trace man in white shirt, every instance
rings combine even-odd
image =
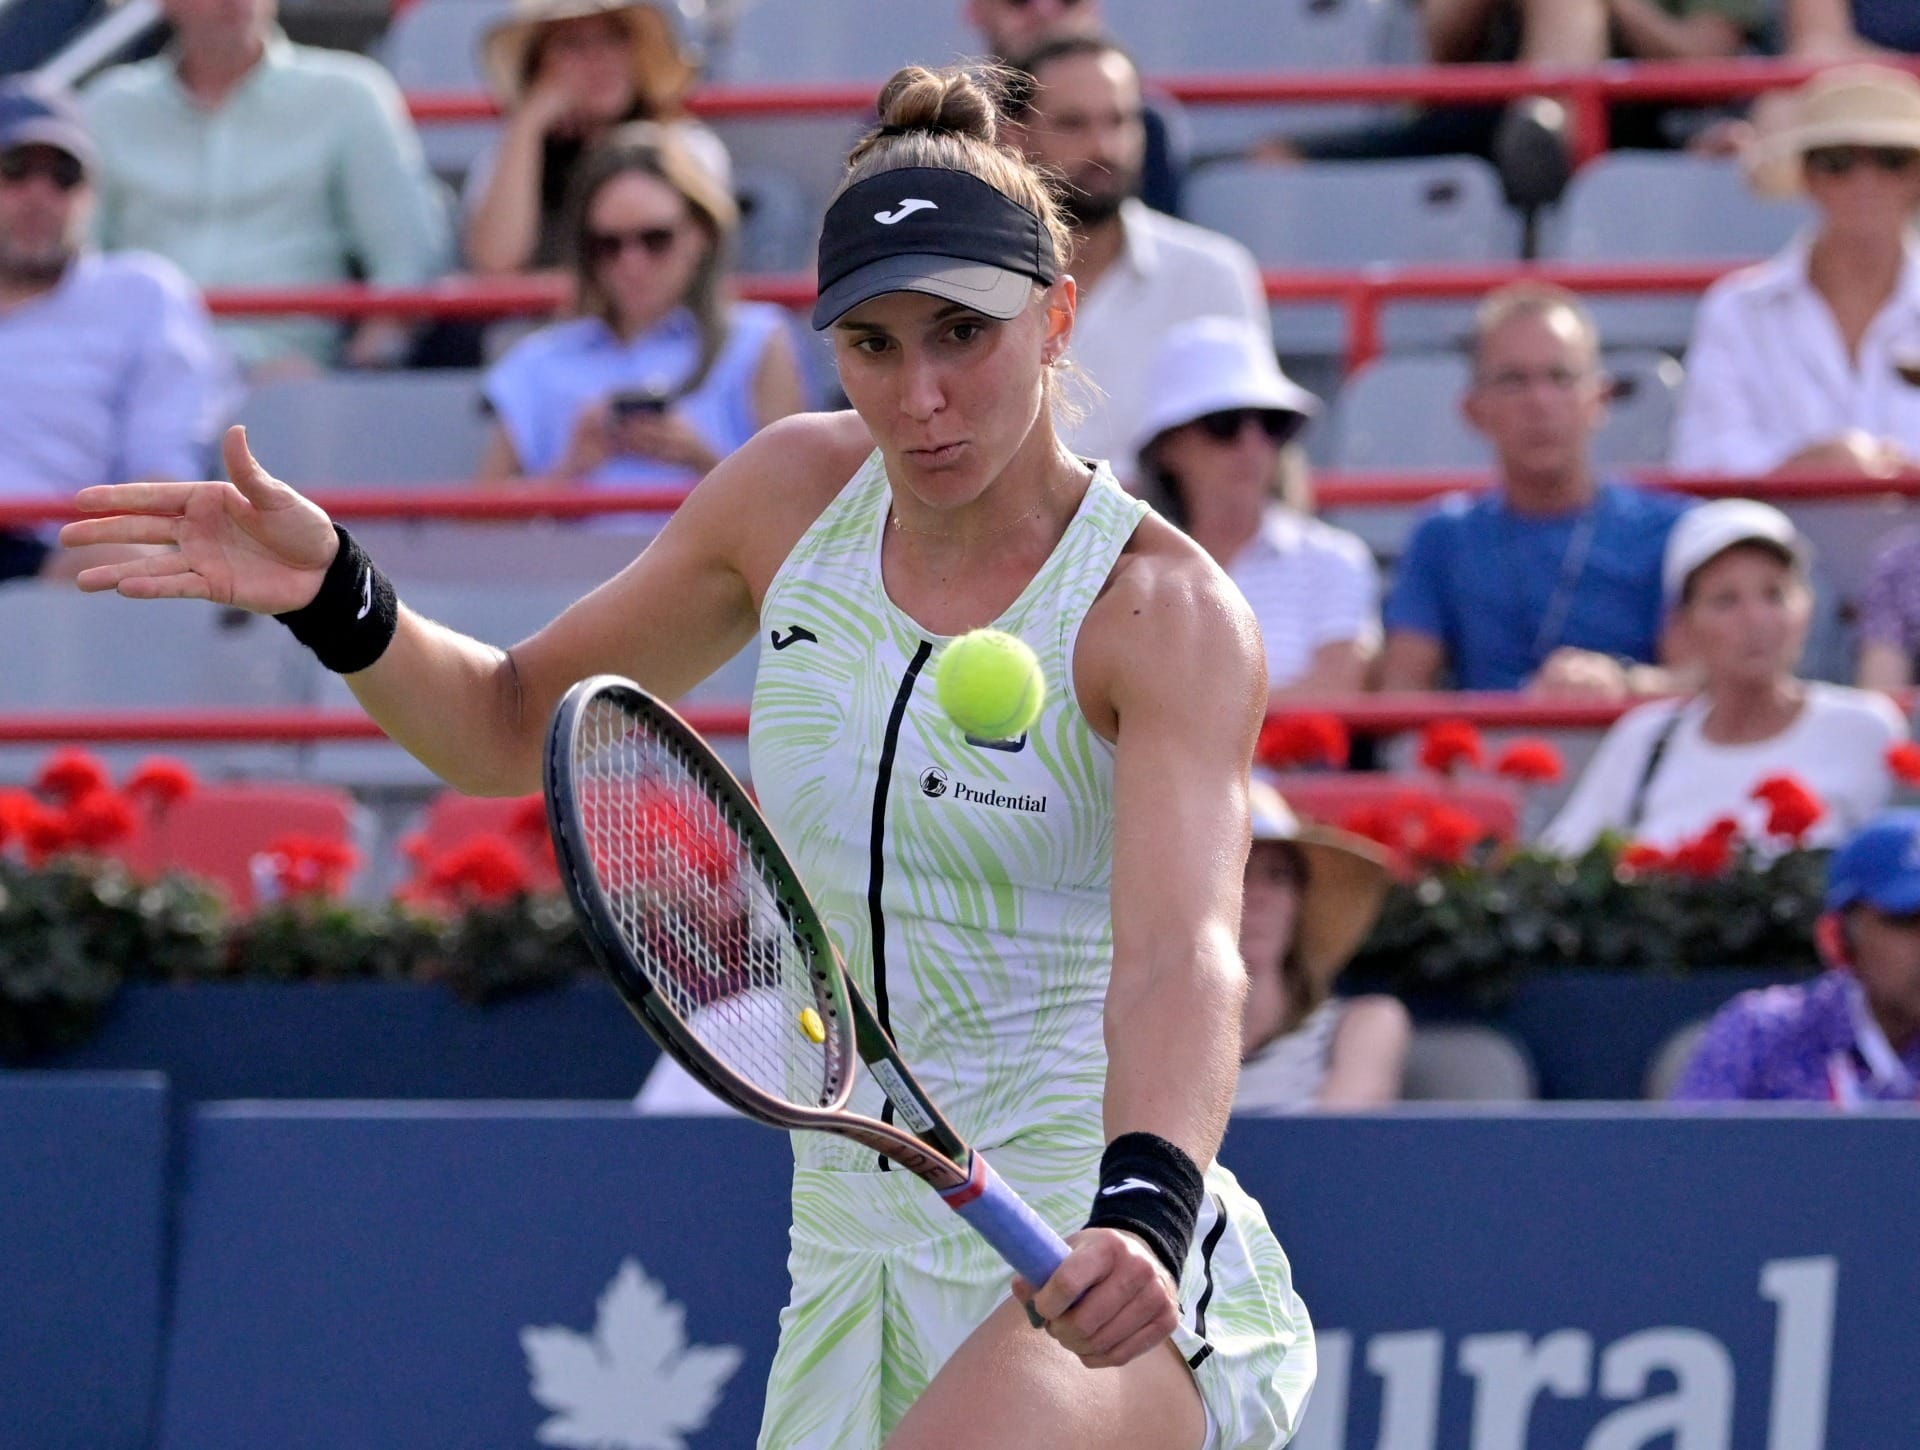
[[[1131,59],[1112,42],[1094,36],[1068,36],[1045,44],[1024,62],[1031,83],[1016,105],[1017,137],[1033,160],[1060,175],[1059,192],[1074,232],[1071,271],[1080,291],[1071,357],[1099,392],[1086,400],[1086,417],[1062,430],[1068,445],[1085,457],[1111,459],[1124,477],[1132,462],[1125,454],[1135,422],[1146,411],[1148,365],[1166,331],[1181,320],[1213,314],[1245,318],[1271,339],[1271,320],[1254,257],[1243,245],[1229,238],[1152,211],[1138,200],[1144,149],[1139,76]]]

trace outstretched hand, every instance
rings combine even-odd
[[[86,487],[75,496],[75,508],[99,516],[67,524],[60,531],[61,545],[140,544],[171,546],[165,551],[83,569],[76,578],[86,592],[116,591],[124,597],[204,599],[254,612],[276,614],[301,608],[313,600],[338,549],[338,538],[324,510],[266,472],[249,451],[243,427],[229,428],[221,446],[228,481],[134,483]]]
[[[1047,1333],[1091,1368],[1116,1367],[1130,1362],[1168,1337],[1178,1323],[1177,1287],[1145,1242],[1132,1234],[1109,1227],[1085,1228],[1067,1238],[1071,1252],[1038,1291],[1016,1275],[1012,1293],[1046,1321]]]

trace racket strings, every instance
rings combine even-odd
[[[589,853],[618,927],[657,992],[696,1039],[737,1075],[782,1101],[811,1107],[832,1101],[846,1070],[843,1030],[823,1015],[813,954],[789,926],[774,883],[698,757],[615,702],[602,700],[584,713],[575,746],[575,788]]]

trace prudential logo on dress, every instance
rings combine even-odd
[[[1047,812],[1047,796],[1024,793],[1010,793],[991,788],[980,788],[954,778],[938,767],[929,767],[920,774],[919,783],[923,794],[931,800],[949,796],[956,802],[1038,814]]]
[[[540,1444],[576,1450],[687,1450],[687,1438],[703,1429],[744,1355],[738,1347],[688,1345],[684,1310],[630,1257],[598,1300],[596,1325],[589,1335],[558,1326],[522,1328],[520,1339],[528,1360],[534,1399],[554,1413],[535,1433]]]

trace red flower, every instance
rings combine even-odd
[[[4,848],[11,842],[25,840],[28,823],[43,809],[40,803],[26,791],[17,789],[0,790],[0,848]]]
[[[1910,741],[1903,741],[1889,748],[1885,757],[1886,764],[1894,777],[1905,784],[1920,786],[1920,744]]]
[[[1790,774],[1781,774],[1766,778],[1751,791],[1751,798],[1768,803],[1769,811],[1765,828],[1769,834],[1786,838],[1796,844],[1800,843],[1808,832],[1826,813],[1821,799],[1797,777]]]
[[[550,838],[545,802],[543,795],[536,794],[519,799],[508,819],[506,828],[510,837],[524,842],[532,837],[546,843]]]
[[[401,855],[415,868],[416,872],[423,872],[430,866],[432,859],[432,844],[423,832],[412,832],[402,837],[397,844]]]
[[[1343,829],[1395,852],[1403,850],[1407,843],[1406,820],[1400,808],[1392,805],[1376,803],[1356,807],[1348,812],[1340,823]]]
[[[360,860],[352,848],[332,840],[299,835],[287,835],[273,842],[262,855],[274,889],[280,897],[325,896],[340,896]]]
[[[1484,748],[1480,733],[1468,722],[1454,718],[1430,722],[1421,732],[1418,761],[1426,768],[1447,775],[1463,764],[1479,767],[1484,762]]]
[[[653,861],[673,879],[689,869],[716,887],[728,882],[734,874],[739,847],[735,835],[711,803],[679,802],[661,793],[644,800],[635,809],[630,828],[636,845],[651,852]]]
[[[1560,781],[1564,774],[1564,764],[1558,751],[1546,741],[1535,739],[1519,739],[1508,744],[1497,756],[1493,768],[1496,774],[1528,784],[1550,784]]]
[[[426,884],[428,890],[443,897],[493,902],[503,901],[526,892],[529,885],[527,872],[520,854],[504,839],[490,835],[476,837],[446,853],[427,873]]]
[[[1272,769],[1279,770],[1320,765],[1335,768],[1344,767],[1349,759],[1350,741],[1346,726],[1338,717],[1323,714],[1277,716],[1266,723],[1260,733],[1255,752],[1256,760]]]
[[[155,756],[147,758],[138,764],[125,780],[122,787],[125,795],[152,812],[162,812],[189,797],[197,787],[198,782],[187,766],[175,759]]]
[[[65,815],[28,797],[28,808],[20,823],[20,834],[29,866],[39,866],[51,857],[67,849],[72,844]]]
[[[1673,868],[1686,874],[1705,879],[1716,878],[1726,871],[1732,862],[1733,843],[1739,834],[1739,824],[1732,817],[1721,817],[1699,835],[1683,842],[1673,852],[1670,859]]]
[[[69,804],[95,791],[106,789],[110,784],[107,772],[97,757],[78,748],[68,747],[54,752],[42,766],[35,779],[35,786],[40,792],[61,804]]]
[[[1426,806],[1420,818],[1414,849],[1416,855],[1426,862],[1445,867],[1460,865],[1470,852],[1488,833],[1486,827],[1470,813],[1444,802],[1432,802]]]
[[[90,851],[102,851],[130,837],[140,826],[137,814],[125,796],[110,790],[95,790],[69,803],[63,814],[63,825],[69,843]]]
[[[1643,842],[1632,842],[1622,849],[1617,859],[1617,866],[1624,871],[1643,873],[1660,871],[1672,867],[1674,863],[1668,853],[1653,845]]]

